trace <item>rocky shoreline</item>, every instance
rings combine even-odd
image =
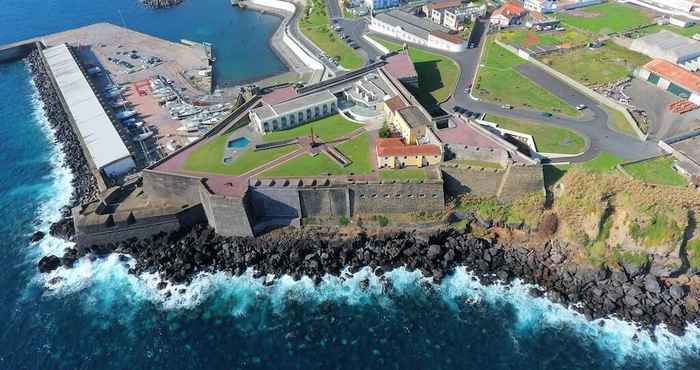
[[[158,272],[165,280],[158,286],[162,290],[172,283],[185,283],[201,272],[224,271],[238,276],[251,267],[256,271],[256,277],[289,275],[297,279],[307,275],[318,282],[324,274],[342,276],[345,266],[352,273],[368,265],[377,276],[398,267],[416,270],[438,282],[457,267],[464,266],[478,276],[483,283],[508,282],[518,278],[541,287],[530,291],[535,297],[545,294],[554,302],[573,308],[590,320],[613,316],[638,323],[649,329],[663,323],[674,333],[681,335],[687,324],[698,321],[698,296],[688,285],[670,281],[649,273],[649,266],[643,266],[633,271],[622,267],[614,269],[604,267],[597,269],[583,267],[571,262],[565,248],[556,241],[547,241],[542,248],[535,249],[515,244],[504,244],[495,239],[476,238],[468,233],[444,230],[427,233],[403,232],[370,236],[364,233],[342,239],[332,235],[301,231],[260,238],[229,238],[220,236],[204,225],[188,230],[183,230],[168,235],[160,234],[147,239],[77,249],[69,248],[63,257],[47,256],[40,263],[40,271],[48,272],[62,265],[69,268],[81,257],[97,258],[110,253],[119,253],[125,261],[131,256],[137,261],[129,273]]]
[[[97,200],[98,190],[97,182],[84,155],[80,142],[73,130],[67,115],[62,106],[53,85],[40,57],[39,51],[35,50],[28,56],[26,60],[31,70],[34,82],[43,103],[45,114],[53,132],[55,141],[65,155],[65,166],[73,173],[72,185],[72,193],[70,203],[61,209],[62,219],[50,226],[49,234],[71,241],[74,233],[71,212],[70,208]]]

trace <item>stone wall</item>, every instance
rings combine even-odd
[[[349,192],[347,188],[321,188],[310,190],[299,190],[299,196],[302,214],[306,217],[330,216],[337,217],[343,216],[350,217],[350,207]]]
[[[252,218],[257,221],[271,218],[296,219],[302,217],[299,192],[297,187],[277,188],[256,187],[258,188],[250,188],[249,195],[252,213]]]
[[[507,165],[509,161],[509,156],[508,151],[489,148],[488,149],[476,147],[461,146],[461,145],[446,144],[445,147],[446,157],[453,158],[459,160],[473,160],[497,163],[503,166]]]
[[[235,197],[229,197],[212,193],[201,183],[199,189],[203,208],[210,226],[219,234],[223,236],[252,236],[254,235],[249,214],[248,200],[246,196],[241,198]]]
[[[142,239],[161,232],[168,233],[177,230],[181,227],[194,225],[205,221],[205,215],[200,204],[179,211],[165,212],[155,215],[141,217],[137,214],[131,217],[116,218],[112,215],[106,215],[98,217],[91,217],[90,223],[75,222],[76,244],[80,247],[113,243],[134,238]],[[77,214],[78,206],[74,210],[74,219],[78,220],[81,216]],[[111,216],[110,222],[106,221]],[[98,223],[94,221],[103,221]]]
[[[201,183],[201,178],[187,175],[163,172],[152,170],[142,170],[144,192],[151,198],[161,200],[171,200],[177,203],[185,203],[189,205],[199,204],[201,201],[199,191],[199,187]]]
[[[450,167],[446,166],[442,168],[445,192],[449,196],[457,196],[467,194],[473,195],[479,197],[495,197],[503,179],[505,171],[500,169],[496,169],[473,167]]]
[[[419,212],[429,212],[440,211],[444,209],[445,203],[443,184],[441,180],[431,180],[424,182],[363,183],[348,184],[351,211],[352,215]]]
[[[510,166],[506,171],[504,178],[499,188],[497,196],[500,201],[509,202],[535,192],[541,192],[544,196],[544,178],[542,166]]]
[[[0,49],[0,63],[10,62],[16,60],[21,59],[25,57],[35,49],[37,48],[37,44],[34,42],[24,42],[26,43],[13,44],[5,46]]]

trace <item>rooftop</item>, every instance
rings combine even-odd
[[[427,155],[434,156],[441,155],[442,153],[440,146],[431,144],[425,145],[407,145],[399,138],[389,138],[385,139],[377,139],[376,144],[377,156],[404,156]]]
[[[431,32],[450,32],[447,28],[436,24],[426,19],[417,17],[401,10],[392,10],[387,12],[376,15],[375,18],[383,22],[391,25],[400,27],[405,31],[415,35],[424,39],[427,39]]]
[[[293,86],[288,86],[284,87],[278,88],[262,96],[262,99],[264,103],[272,105],[273,104],[277,104],[289,100],[298,96],[298,94]]]
[[[336,97],[328,90],[322,90],[320,91],[300,96],[275,104],[265,104],[261,107],[252,110],[253,113],[257,114],[260,119],[264,121],[269,119],[305,108],[310,106],[319,104],[330,101],[335,101]]]
[[[675,64],[661,59],[653,59],[644,66],[644,68],[692,92],[700,94],[700,76],[697,75]]]
[[[438,10],[456,7],[460,6],[462,4],[461,0],[444,0],[442,1],[438,1],[431,4],[430,3],[430,8],[434,10]]]
[[[385,102],[386,106],[393,112],[395,112],[399,110],[408,106],[401,97],[401,96],[397,95],[389,99]]]
[[[409,107],[402,108],[397,111],[410,127],[414,128],[429,125],[430,121],[425,117],[420,109],[414,106],[407,106]]]
[[[394,77],[398,79],[411,78],[417,78],[417,72],[414,65],[412,61],[408,55],[404,53],[399,53],[390,56],[385,59],[387,63],[384,67],[386,71]]]
[[[80,134],[95,165],[99,169],[131,155],[123,141],[70,51],[66,44],[46,48],[43,52],[49,68],[54,76],[57,84],[73,118]]]
[[[492,14],[492,16],[502,15],[508,18],[510,18],[523,15],[526,11],[522,5],[510,2],[508,2],[494,11]]]

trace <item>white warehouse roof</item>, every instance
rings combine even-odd
[[[74,119],[80,135],[86,145],[93,162],[98,169],[103,169],[109,165],[125,158],[130,157],[130,153],[75,60],[66,44],[62,44],[45,49],[43,53],[46,59],[48,66],[56,81],[70,112]]]
[[[654,58],[664,59],[673,63],[681,63],[687,60],[700,56],[700,42],[687,37],[682,36],[670,31],[664,30],[657,33],[648,35],[634,40],[629,47],[633,50]]]

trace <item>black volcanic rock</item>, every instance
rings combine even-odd
[[[37,231],[33,233],[31,237],[31,242],[34,243],[35,243],[43,239],[45,235],[45,233],[41,231]]]
[[[41,273],[47,273],[57,269],[61,264],[60,258],[54,255],[44,256],[38,263],[38,268]]]

